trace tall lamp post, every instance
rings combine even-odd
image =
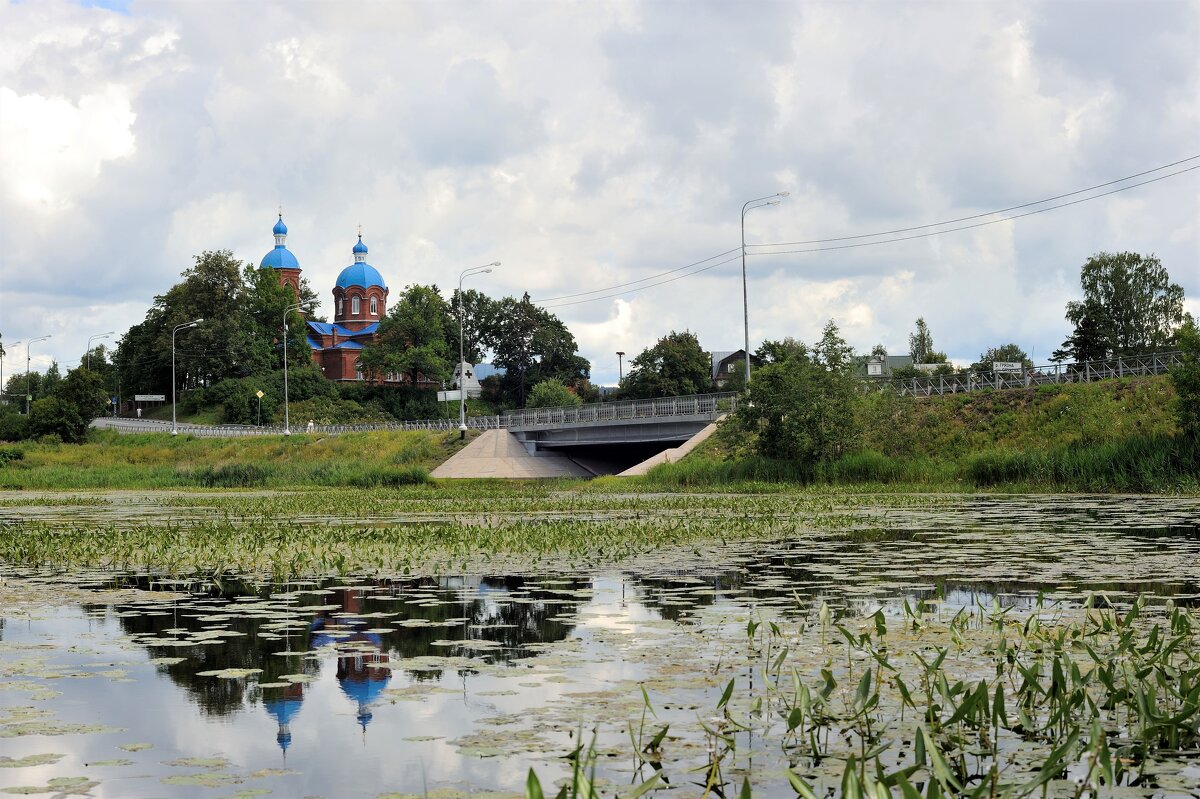
[[[619,383],[623,378],[623,357],[626,352],[618,351],[615,353],[618,357],[619,361]]]
[[[497,261],[490,264],[464,270],[460,274],[458,295],[459,305],[460,339],[460,357],[458,369],[459,373],[460,415],[460,439],[464,439],[467,430],[465,408],[465,373],[463,369],[464,357],[464,314],[463,283],[465,278],[473,275],[490,273],[494,267],[499,267],[501,262]]]
[[[116,331],[109,331],[105,333],[93,335],[88,337],[87,344],[86,359],[88,372],[90,370],[90,364],[91,342],[96,339],[103,339],[108,337]]]
[[[283,316],[283,354],[284,376],[285,402],[285,426],[284,435],[290,436],[290,413],[288,395],[288,374],[287,351],[288,326],[287,321],[288,314],[301,308],[302,304],[299,303],[288,306],[285,310]]]
[[[30,414],[30,406],[32,395],[29,382],[29,377],[31,356],[30,349],[32,343],[43,341],[52,337],[52,335],[48,334],[47,335],[31,339],[26,343],[27,357],[27,365],[25,378],[26,408],[26,415]]]
[[[172,331],[172,396],[172,436],[178,435],[176,416],[176,379],[175,356],[175,337],[177,332],[181,330],[193,328],[205,321],[201,318],[188,323],[181,324],[174,327]]]
[[[0,402],[3,402],[5,387],[3,376],[3,368],[4,352],[2,347],[0,347]],[[10,343],[10,347],[18,345],[22,343],[21,339]]]
[[[789,192],[780,192],[772,195],[747,201],[743,206],[741,214],[741,251],[743,286],[744,324],[745,383],[749,386],[750,378],[750,359],[748,325],[748,298],[745,255],[745,217],[749,210],[762,207],[779,205],[783,198],[788,196]]]

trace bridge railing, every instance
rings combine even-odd
[[[529,409],[498,415],[466,418],[467,428],[480,430],[499,429],[522,430],[536,428],[658,418],[706,416],[712,418],[737,409],[737,393],[727,392],[714,394],[590,404],[573,407]],[[434,419],[387,423],[314,425],[311,432],[332,435],[355,432],[428,430],[446,431],[459,429],[458,419]],[[179,433],[202,437],[235,437],[284,434],[283,426],[219,425],[202,425],[179,424]],[[96,419],[95,426],[116,430],[120,433],[169,432],[172,426],[164,421]],[[291,433],[310,432],[305,423],[292,426]]]
[[[1131,356],[1123,356],[1115,359],[1064,364],[1051,364],[1024,368],[1019,372],[973,372],[902,379],[868,378],[862,382],[865,391],[888,391],[901,395],[925,397],[990,389],[996,390],[1033,387],[1050,384],[1079,383],[1132,376],[1148,376],[1161,374],[1182,363],[1182,353],[1173,351]]]
[[[738,395],[732,392],[640,400],[628,400],[605,403],[595,403],[573,407],[527,409],[508,413],[499,418],[506,429],[519,430],[542,427],[592,424],[596,423],[684,416],[707,416],[714,419],[720,414],[736,410]]]

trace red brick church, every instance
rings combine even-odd
[[[380,321],[385,314],[389,290],[379,271],[365,260],[368,252],[360,231],[357,242],[352,249],[354,262],[342,270],[332,291],[335,309],[332,323],[307,321],[307,340],[312,350],[313,362],[328,379],[347,381],[364,379],[359,364],[359,355],[364,347],[375,339]],[[299,293],[301,268],[299,262],[286,246],[287,230],[281,214],[273,229],[275,247],[262,258],[259,268],[276,270],[281,284],[292,288],[295,296]],[[387,375],[383,383],[400,383],[401,375]]]

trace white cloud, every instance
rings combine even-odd
[[[65,210],[72,207],[76,196],[89,188],[99,176],[104,162],[133,155],[136,142],[131,129],[135,119],[125,87],[110,85],[98,92],[84,95],[76,104],[62,97],[48,97],[37,94],[19,94],[7,86],[0,86],[0,166],[5,194],[17,202],[45,210]]]
[[[201,249],[226,248],[255,263],[270,247],[275,205],[283,202],[291,247],[323,300],[349,256],[358,223],[393,293],[414,281],[452,288],[461,269],[500,259],[504,266],[476,286],[493,293],[553,297],[635,281],[739,246],[739,210],[746,199],[787,189],[786,204],[747,216],[748,243],[829,239],[965,216],[1091,185],[1196,153],[1200,7],[1192,2],[1077,4],[1031,0],[1002,4],[760,4],[753,15],[721,3],[529,4],[518,15],[505,3],[297,4],[265,0],[220,6],[182,2],[130,6],[128,15],[51,0],[0,6],[0,159],[0,313],[6,338],[51,331],[63,357],[83,349],[87,308],[104,308],[102,329],[129,327]],[[1062,306],[1078,292],[1078,266],[1098,249],[1156,252],[1190,295],[1200,295],[1197,173],[1120,195],[994,227],[881,246],[749,259],[752,339],[815,336],[826,318],[836,317],[855,346],[903,348],[916,316],[929,319],[939,347],[963,359],[1009,339],[1046,354],[1067,335]],[[672,330],[691,329],[712,350],[741,346],[741,266],[736,263],[628,296],[555,309],[574,331],[601,382],[616,379],[615,349],[634,354]]]

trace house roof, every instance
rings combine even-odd
[[[726,361],[732,356],[738,356],[744,360],[744,348],[731,351],[713,351],[711,354],[711,376],[714,381],[717,377],[722,363]]]

